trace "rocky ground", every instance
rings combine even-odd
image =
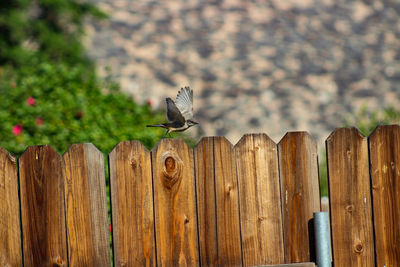
[[[342,126],[345,119],[365,105],[374,110],[389,106],[400,107],[400,1],[345,0],[269,0],[213,0],[141,1],[119,0],[91,0],[110,15],[109,21],[88,21],[86,27],[88,35],[85,41],[90,55],[97,61],[99,73],[104,76],[110,75],[120,82],[123,90],[132,94],[137,101],[150,103],[154,108],[165,106],[165,96],[175,97],[179,88],[189,84],[194,90],[195,118],[202,126],[188,130],[198,136],[225,135],[234,145],[245,132],[265,132],[277,143],[287,131],[307,131],[317,139],[320,147],[333,128]]]

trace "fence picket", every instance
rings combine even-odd
[[[399,243],[400,237],[400,228],[398,224],[400,220],[400,125],[392,125],[390,126],[378,126],[369,138],[370,162],[373,199],[375,239],[377,266],[400,266],[400,247]]]
[[[247,266],[284,263],[282,218],[279,182],[278,159],[277,146],[266,134],[249,134],[243,136],[235,146],[236,163],[239,187],[239,195],[243,258],[243,264]]]
[[[109,235],[107,213],[106,189],[104,167],[104,159],[103,155],[93,144],[73,144],[66,152],[63,157],[65,165],[66,179],[64,184],[67,222],[67,236],[68,248],[69,266],[105,266],[110,265],[110,256]]]
[[[65,173],[61,156],[49,146],[30,146],[19,159],[19,163],[21,206],[22,230],[23,234],[24,266],[60,266],[68,264],[67,257],[66,229],[65,224],[64,195],[64,185]]]
[[[329,183],[330,207],[333,259],[336,266],[375,266],[374,259],[374,247],[370,190],[367,139],[363,137],[356,128],[341,128],[335,130],[328,138],[326,142],[327,150],[328,173]]]
[[[180,265],[189,266],[199,266],[199,260],[197,224],[195,190],[193,151],[183,140],[175,139],[162,139],[152,151],[152,162],[154,193],[154,202],[157,256],[157,265],[162,266],[176,266]]]
[[[233,147],[225,137],[208,137],[201,140],[194,149],[194,154],[196,170],[196,180],[199,232],[200,255],[201,265],[206,266],[224,265],[227,266],[238,266],[242,264],[240,238],[239,215],[238,203],[237,180],[234,161]]]
[[[285,259],[285,263],[290,263],[314,261],[313,248],[314,243],[312,226],[313,212],[320,211],[319,177],[318,172],[317,146],[315,140],[306,132],[288,132],[278,144],[280,169],[282,212],[284,225],[284,237]]]
[[[111,184],[110,189],[111,193],[112,215],[113,242],[114,252],[114,266],[156,266],[154,230],[153,207],[153,195],[151,169],[151,159],[150,152],[138,141],[125,141],[118,144],[109,155],[110,180]]]
[[[7,150],[0,148],[0,226],[0,266],[22,266],[21,255],[20,225],[19,214],[18,183],[18,179],[16,165],[16,160],[13,156],[9,154]]]
[[[138,141],[120,142],[109,155],[109,160],[114,266],[296,266],[314,266],[315,259],[313,213],[321,210],[321,203],[329,203],[333,264],[337,266],[400,266],[400,248],[397,244],[400,237],[398,222],[400,218],[400,125],[378,126],[368,140],[355,128],[338,128],[326,140],[330,201],[320,201],[317,150],[316,143],[307,132],[289,132],[276,144],[265,134],[247,134],[234,146],[224,137],[205,137],[192,149],[181,139],[162,139],[151,152]],[[110,264],[110,255],[106,189],[103,154],[93,144],[74,144],[62,157],[49,146],[29,146],[19,159],[17,168],[15,158],[0,147],[0,266],[106,266]]]

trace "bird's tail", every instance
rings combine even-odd
[[[157,124],[153,125],[146,125],[146,127],[164,127],[164,125],[162,124]]]

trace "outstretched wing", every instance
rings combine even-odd
[[[186,120],[192,119],[193,115],[193,91],[188,87],[184,87],[186,88],[181,88],[181,90],[179,91],[175,101],[176,108],[177,107],[182,115],[185,119]]]
[[[171,98],[166,98],[167,106],[167,118],[169,122],[174,122],[179,124],[179,126],[183,126],[185,123],[185,119]]]

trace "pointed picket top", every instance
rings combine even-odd
[[[336,128],[328,137],[327,136],[326,143],[332,142],[333,139],[338,138],[337,136],[343,136],[341,135],[350,136],[354,136],[358,138],[359,139],[364,139],[365,137],[359,130],[358,128],[354,127],[344,127],[340,128]]]
[[[19,159],[20,190],[21,194],[21,211],[24,260],[25,265],[30,266],[56,266],[68,264],[67,250],[64,202],[64,186],[65,172],[62,157],[51,147],[47,145],[43,146],[32,146],[28,147]]]
[[[201,146],[204,146],[209,143],[210,144],[214,143],[213,142],[213,136],[204,136],[206,137],[202,137],[196,144],[194,148],[194,150],[200,149]]]
[[[39,159],[39,155],[48,154],[52,156],[54,156],[61,159],[61,155],[52,147],[49,145],[39,145],[35,146],[28,146],[18,159],[20,160],[26,157],[30,157],[30,156],[34,155],[34,157],[37,161]]]
[[[21,239],[19,213],[18,184],[18,180],[16,164],[16,159],[4,148],[0,147],[0,171],[0,226],[0,236],[2,240],[0,243],[0,263],[4,266],[22,266],[21,257],[22,259],[21,250]]]
[[[91,151],[88,153],[93,153],[101,155],[103,155],[102,151],[97,148],[93,143],[77,143],[69,146],[67,150],[64,152],[63,156],[65,156],[65,154],[74,150],[76,151],[81,150],[82,153],[82,150],[87,151]]]
[[[308,144],[316,147],[317,146],[317,142],[316,141],[308,132],[304,131],[290,131],[292,132],[287,132],[278,143],[278,146],[281,146],[282,143],[287,141],[290,140],[293,142],[294,142],[294,138],[300,139],[304,139]]]
[[[121,141],[116,144],[113,148],[109,154],[109,156],[113,153],[115,153],[115,150],[120,149],[128,144],[134,145],[134,146],[144,150],[144,151],[149,152],[151,152],[138,140],[129,140],[125,141]]]
[[[248,134],[244,134],[240,139],[235,145],[235,147],[242,146],[243,144],[243,143],[247,142],[251,139],[256,140],[254,139],[263,140],[263,142],[268,144],[268,146],[273,145],[277,145],[267,134],[263,133],[250,133]]]
[[[220,143],[226,144],[228,146],[233,148],[233,144],[224,136],[214,136],[213,138],[215,143],[215,141],[216,141]]]
[[[391,133],[395,133],[400,130],[400,125],[396,124],[391,124],[393,125],[379,125],[373,130],[369,136],[369,140],[370,139],[376,138],[377,135],[379,135]]]
[[[16,157],[6,149],[2,147],[0,147],[0,154],[4,156],[3,157],[5,156],[8,160],[14,163],[15,166],[16,162]]]

